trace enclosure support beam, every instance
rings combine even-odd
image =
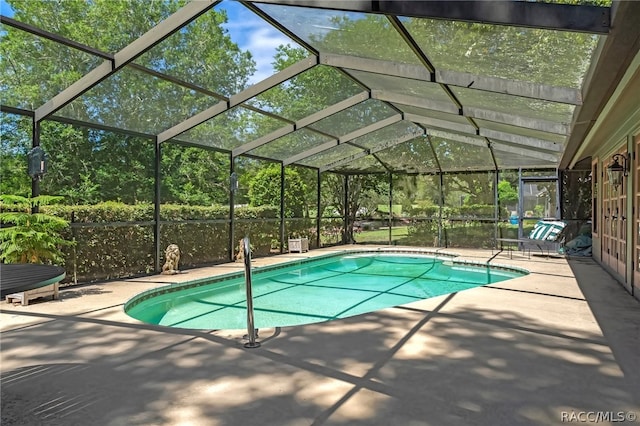
[[[508,133],[486,129],[480,129],[480,135],[488,138],[523,146],[524,149],[537,149],[560,153],[563,153],[563,145],[552,141]]]
[[[569,135],[569,126],[566,124],[540,119],[535,119],[481,108],[473,107],[465,107],[463,115],[468,117],[491,121],[534,130],[561,135]]]
[[[464,143],[470,145],[481,147],[486,147],[487,143],[486,139],[478,136],[472,135],[466,135],[435,129],[429,129],[428,134],[433,137],[438,137],[446,140],[450,140],[459,142]]]
[[[158,134],[159,141],[164,142],[187,131],[196,126],[228,110],[229,109],[229,105],[228,101],[222,101],[195,115],[172,127]]]
[[[253,140],[240,146],[233,149],[232,152],[234,156],[238,156],[243,154],[249,151],[264,145],[270,142],[295,131],[296,129],[295,125],[290,124],[286,124],[286,125],[268,134]]]
[[[486,145],[488,148],[490,152],[492,161],[494,166],[494,168],[497,172],[498,168],[498,164],[495,155],[492,142],[488,139],[486,139]]]
[[[233,154],[237,156],[264,145],[272,141],[295,131],[306,127],[311,124],[336,113],[351,107],[369,98],[369,92],[363,92],[308,116],[297,121],[293,124],[289,124],[266,135],[233,149]]]
[[[497,248],[497,238],[500,238],[499,232],[500,212],[500,202],[498,189],[499,179],[499,172],[497,169],[494,173],[494,204],[495,208],[494,215],[494,240],[491,248]]]
[[[430,148],[436,163],[437,168],[440,173],[442,173],[442,169],[437,153],[435,149],[429,133],[427,133],[427,129],[422,126],[419,127],[422,127],[425,132],[425,136]]]
[[[504,143],[493,140],[491,142],[491,146],[494,151],[504,152],[508,153],[517,154],[524,157],[534,158],[540,160],[541,160],[541,166],[543,162],[550,163],[544,167],[554,167],[558,160],[558,154],[529,150],[523,147],[519,147]]]
[[[155,250],[154,263],[154,268],[155,272],[160,272],[161,264],[160,255],[161,257],[161,237],[160,228],[161,216],[160,212],[161,206],[161,158],[162,150],[161,145],[155,137],[154,139],[154,145],[155,149],[154,154],[154,246]]]
[[[392,246],[392,235],[393,215],[392,211],[393,205],[393,175],[390,171],[389,174],[389,205],[388,226],[389,230],[388,235],[388,244]]]
[[[279,235],[280,243],[280,251],[281,255],[284,251],[285,231],[285,172],[285,168],[284,164],[281,164],[280,185],[280,237]]]
[[[522,168],[518,168],[518,219],[519,217],[518,224],[518,238],[523,238],[523,227],[524,205],[524,186],[522,178]]]
[[[330,141],[293,156],[283,161],[285,165],[288,165],[321,152],[359,137],[393,124],[402,120],[403,118],[401,114],[396,114],[396,115],[389,117],[357,130],[345,135],[341,136],[338,140]]]
[[[332,148],[338,145],[340,142],[336,139],[329,141],[310,149],[303,152],[290,157],[282,162],[286,165],[292,164],[303,159],[314,155],[325,150]]]
[[[62,36],[14,19],[3,15],[0,18],[0,22],[5,25],[30,33],[38,37],[53,41],[56,43],[105,59],[113,59],[113,55],[99,50],[84,44],[74,41]]]
[[[342,240],[342,244],[348,244],[347,238],[348,234],[349,214],[350,213],[349,208],[349,175],[344,175],[344,192],[343,225]]]
[[[230,184],[229,191],[229,261],[232,262],[234,261],[235,244],[235,235],[234,231],[235,227],[234,219],[235,215],[234,209],[235,201],[235,193],[234,188]],[[235,171],[235,157],[231,154],[229,155],[230,161],[230,167],[229,174],[230,180]]]
[[[227,111],[235,106],[237,106],[254,97],[276,86],[317,65],[318,61],[318,57],[312,56],[312,57],[304,59],[265,79],[230,97],[228,101],[222,101],[160,133],[158,139],[162,142],[185,132]]]
[[[444,19],[489,24],[507,25],[606,34],[610,28],[610,7],[583,5],[577,7],[573,5],[524,2],[506,2],[499,0],[484,1],[462,0],[453,2],[449,0],[413,1],[383,0],[353,0],[346,2],[340,2],[329,0],[254,0],[253,3],[265,3],[339,10],[366,13],[374,13],[395,16]]]
[[[544,132],[565,135],[569,134],[569,127],[567,124],[540,119],[520,116],[478,107],[464,107],[462,111],[463,116],[491,121]],[[459,110],[457,106],[450,102],[435,101],[427,98],[395,93],[384,90],[373,90],[371,94],[371,98],[403,105],[421,108],[434,111],[446,112],[450,114],[459,115]],[[400,106],[400,110],[404,109]]]
[[[237,94],[231,96],[229,99],[230,108],[240,104],[264,92],[269,89],[278,85],[317,65],[318,63],[318,59],[315,55],[300,61],[278,72],[251,86]]]
[[[403,94],[386,90],[376,90],[371,90],[371,98],[393,103],[398,104],[417,107],[434,111],[438,111],[456,115],[458,115],[459,111],[458,107],[451,102],[447,101],[441,101],[430,99],[426,97],[421,97]]]
[[[320,169],[317,169],[317,183],[316,204],[317,208],[316,219],[316,247],[321,249],[321,238],[320,234],[321,230],[321,216],[322,218],[321,209],[321,173]]]
[[[390,140],[375,147],[370,149],[361,148],[362,151],[340,159],[320,167],[320,171],[326,171],[342,165],[347,164],[357,159],[364,157],[368,155],[372,155],[376,153],[418,137],[424,135],[424,131],[419,133],[415,132],[414,133],[402,136],[394,140]],[[382,165],[386,168],[386,165]]]
[[[403,119],[402,114],[396,114],[392,116],[378,121],[365,127],[356,130],[345,135],[339,136],[339,144],[341,144],[365,135],[372,132],[376,131],[400,121]]]
[[[417,124],[421,124],[429,128],[433,127],[441,129],[445,129],[468,134],[472,135],[476,135],[476,128],[469,124],[457,123],[450,121],[428,117],[423,116],[411,113],[405,113],[404,115],[406,120],[411,121]]]
[[[440,198],[439,203],[438,226],[438,246],[442,246],[442,239],[443,229],[442,224],[443,218],[444,196],[444,176],[442,172],[438,173],[439,178]],[[445,239],[445,248],[447,243],[446,238]]]
[[[34,118],[32,121],[32,148],[38,147],[40,144],[40,123]],[[39,180],[38,178],[32,178],[32,187],[31,189],[32,197],[36,197],[40,195]],[[40,207],[35,203],[32,207],[32,213],[38,213]]]

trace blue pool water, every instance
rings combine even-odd
[[[458,263],[449,259],[417,254],[371,253],[335,255],[252,272],[255,324],[257,328],[297,325],[334,320],[468,289],[525,275],[524,271],[508,268],[498,268],[480,264]],[[242,329],[247,327],[245,276],[236,274],[220,279],[162,287],[136,296],[124,305],[127,314],[146,323],[192,329]]]

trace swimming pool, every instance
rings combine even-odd
[[[339,319],[428,298],[460,291],[525,275],[526,271],[515,268],[501,267],[455,261],[450,257],[414,253],[374,252],[354,252],[309,259],[266,268],[255,269],[252,273],[255,327],[260,328],[298,325]],[[243,273],[236,273],[212,279],[162,287],[139,294],[125,304],[125,312],[132,317],[147,323],[173,327],[196,329],[246,329],[247,323],[245,282]]]

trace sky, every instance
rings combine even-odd
[[[11,8],[6,2],[5,0],[0,0],[0,10],[1,14],[5,16],[11,17],[13,16],[13,12]]]
[[[272,62],[278,46],[284,44],[298,45],[288,37],[270,25],[237,1],[225,0],[221,4],[215,7],[227,10],[229,24],[223,26],[229,31],[231,38],[241,49],[250,51],[256,64],[257,70],[255,74],[249,80],[250,84],[256,83],[273,74]]]

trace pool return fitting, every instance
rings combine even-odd
[[[262,345],[256,341],[257,334],[257,330],[254,326],[253,303],[252,289],[251,272],[251,253],[249,236],[243,238],[243,245],[244,263],[246,287],[247,311],[247,326],[249,342],[244,344],[244,348],[256,348]]]

